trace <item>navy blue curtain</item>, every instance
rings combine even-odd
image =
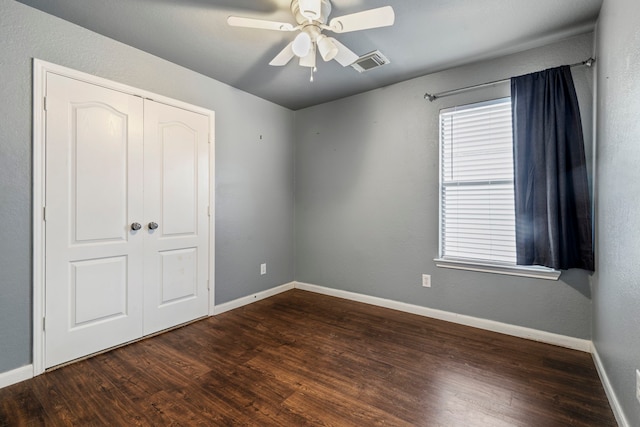
[[[581,119],[574,85],[569,65],[512,78],[511,85],[514,151],[514,176],[517,265],[539,265],[557,269],[581,268],[590,271],[594,271],[591,210]]]

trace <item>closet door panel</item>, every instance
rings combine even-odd
[[[92,102],[75,104],[72,108],[72,124],[75,134],[71,152],[73,192],[71,191],[72,221],[75,225],[75,242],[83,242],[99,240],[126,241],[128,232],[122,225],[127,223],[128,163],[129,140],[128,135],[128,118],[126,114],[116,110],[107,105]]]
[[[50,367],[138,338],[142,335],[142,313],[143,235],[131,229],[131,223],[142,221],[143,176],[142,172],[143,140],[142,133],[143,103],[140,98],[48,72],[47,76],[46,145],[46,201],[45,246],[46,256],[45,279],[46,283],[45,314],[45,367]]]
[[[181,123],[174,123],[160,124],[158,131],[161,147],[162,165],[161,175],[162,183],[161,196],[162,210],[161,214],[163,226],[162,233],[163,237],[174,236],[197,236],[198,180],[198,133],[193,129],[188,127]]]
[[[207,315],[208,309],[208,284],[209,234],[208,218],[209,192],[209,118],[203,115],[148,100],[145,103],[145,152],[144,156],[145,186],[144,210],[146,226],[145,230],[144,319],[144,334],[150,334]]]

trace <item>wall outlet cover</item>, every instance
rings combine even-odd
[[[266,263],[262,263],[260,266],[260,273],[261,275],[265,275],[266,273]]]
[[[422,277],[422,286],[425,287],[431,287],[431,276],[427,274],[423,274]]]

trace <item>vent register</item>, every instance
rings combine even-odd
[[[390,62],[380,51],[376,50],[360,57],[350,66],[360,73],[366,72],[390,63]]]

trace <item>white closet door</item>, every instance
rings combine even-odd
[[[209,120],[207,116],[151,101],[146,100],[144,119],[144,175],[145,179],[144,206],[145,217],[144,334],[149,334],[207,315],[208,309],[208,285],[209,223],[208,219],[209,193]]]
[[[143,175],[141,166],[143,153],[143,102],[140,98],[50,73],[47,77],[46,106],[46,293],[45,366],[49,367],[138,338],[142,335],[142,313],[143,243],[145,230],[132,231],[130,224],[143,221]]]

